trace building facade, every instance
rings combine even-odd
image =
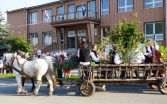
[[[115,28],[116,24],[118,24],[122,19],[126,19],[126,21],[130,22],[135,14],[140,22],[140,30],[144,32],[146,39],[154,39],[160,44],[166,45],[167,41],[166,36],[166,24],[167,26],[166,18],[167,18],[166,14],[167,10],[166,5],[166,0],[60,0],[57,1],[41,5],[9,11],[7,13],[7,18],[9,26],[10,35],[24,35],[32,44],[36,48],[44,50],[49,51],[57,49],[77,49],[82,40],[86,40],[90,45],[99,42],[101,38],[106,36],[107,33]]]

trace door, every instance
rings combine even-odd
[[[79,29],[81,30],[77,30],[77,37],[78,41],[77,42],[78,48],[79,48],[82,41],[87,41],[86,36],[86,29]]]

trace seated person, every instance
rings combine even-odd
[[[113,45],[113,48],[111,52],[109,53],[110,57],[110,64],[122,64],[123,62],[123,61],[120,56],[118,52],[118,49],[116,45]],[[119,77],[124,78],[125,76],[125,71],[121,71],[121,76]],[[116,78],[116,74],[115,72],[115,76]]]
[[[143,53],[141,52],[139,48],[135,49],[132,53],[132,57],[133,56],[130,60],[130,63],[134,64],[138,64],[142,63],[145,59],[145,57]]]
[[[90,53],[90,55],[92,62],[95,62],[93,63],[99,64],[100,60],[100,58],[97,53],[97,45],[95,43],[92,47],[92,49]]]
[[[157,43],[150,40],[147,40],[146,46],[147,45],[145,48],[144,53],[143,51],[145,58],[145,62],[146,64],[151,63],[153,63],[153,59],[154,59],[156,55],[155,56],[155,51],[159,49],[159,46],[156,44]],[[150,71],[146,70],[146,72],[144,78],[144,79],[148,79],[147,78],[150,73]]]
[[[111,52],[109,53],[110,57],[110,63],[113,64],[119,64],[123,63],[123,60],[121,59],[119,53],[118,55],[118,50],[117,46],[113,45],[113,48]]]
[[[144,54],[141,52],[139,48],[137,48],[132,52],[132,56],[134,56],[130,59],[130,63],[133,64],[140,64],[144,62],[145,58]],[[139,76],[139,75],[137,71],[135,71],[136,77],[137,79]]]
[[[145,63],[153,63],[153,59],[155,55],[155,47],[153,46],[153,42],[151,40],[147,40],[146,46],[147,45],[145,48],[143,54],[144,52],[145,59]]]

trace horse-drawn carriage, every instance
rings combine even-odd
[[[117,65],[113,64],[96,64],[92,65],[87,68],[88,74],[88,78],[84,80],[83,81],[80,86],[80,91],[81,95],[86,96],[92,95],[95,90],[95,86],[97,86],[103,84],[119,83],[120,84],[124,83],[125,84],[132,83],[147,84],[151,87],[152,85],[156,85],[158,87],[158,91],[162,93],[163,94],[167,94],[167,64],[165,63],[161,64],[121,64]],[[126,76],[123,78],[120,77],[120,75],[122,71],[124,71],[126,72]],[[149,73],[147,77],[145,77],[145,74],[147,70]],[[84,70],[83,67],[84,66],[81,66],[81,70]],[[137,73],[138,75],[134,74]]]
[[[123,83],[145,83],[149,85],[156,85],[158,86],[158,90],[163,94],[167,94],[167,63],[162,63],[164,64],[121,64],[117,65],[113,64],[95,64],[88,66],[80,66],[79,71],[80,69],[80,78],[81,78],[77,84],[78,85],[79,85],[80,94],[84,96],[88,96],[92,95],[95,90],[95,86],[99,86],[100,84]],[[38,59],[34,61],[28,61],[20,56],[16,53],[17,54],[4,54],[5,63],[8,65],[12,66],[12,67],[16,74],[16,78],[18,82],[18,91],[20,90],[19,86],[21,86],[19,82],[20,80],[21,74],[28,76],[32,76],[30,75],[33,74],[33,76],[37,77],[37,85],[38,85],[35,91],[35,94],[38,94],[38,91],[40,87],[41,76],[46,75],[47,78],[50,85],[51,85],[49,89],[49,94],[52,95],[53,89],[53,82],[51,81],[52,77],[51,75],[50,77],[50,73],[44,74],[47,72],[49,72],[53,71],[53,69],[50,62],[46,62],[45,60],[39,59]],[[123,70],[126,74],[125,78],[121,78],[120,75]],[[149,71],[148,77],[146,78],[144,77],[147,70],[148,73]],[[37,76],[35,71],[36,71],[40,72]],[[86,78],[85,75],[85,70],[87,73]],[[136,77],[135,73],[139,74]],[[51,70],[47,69],[51,67]],[[40,63],[42,62],[43,64]],[[35,66],[37,65],[38,67]],[[86,69],[84,68],[87,67]],[[43,68],[45,69],[40,69]]]

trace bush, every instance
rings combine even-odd
[[[161,45],[159,49],[160,51],[161,52],[162,52],[164,56],[164,61],[167,62],[167,47],[162,46]]]
[[[18,50],[20,50],[24,52],[27,52],[32,53],[32,45],[31,44],[27,42],[27,39],[21,36],[17,37],[11,36],[13,37],[7,37],[6,40],[6,44],[9,44],[11,47],[11,51],[14,52]]]

